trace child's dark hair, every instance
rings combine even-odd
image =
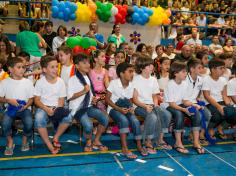
[[[232,52],[228,52],[220,54],[219,59],[223,60],[223,61],[227,59],[232,59],[233,57],[233,56]]]
[[[45,27],[49,26],[53,27],[53,22],[52,21],[48,21],[45,23]]]
[[[26,52],[22,51],[16,56],[22,58],[23,58],[27,61],[30,61],[30,54]]]
[[[145,46],[146,48],[146,44],[142,43],[138,44],[138,46],[136,48],[136,52],[142,52],[143,47]]]
[[[135,70],[137,74],[141,74],[143,69],[145,69],[145,67],[150,65],[153,64],[153,60],[151,59],[152,58],[146,55],[142,55],[140,56],[136,59],[135,68]]]
[[[235,75],[236,75],[236,63],[234,63],[231,69],[232,74]]]
[[[105,51],[103,50],[97,50],[93,52],[93,56],[94,58],[98,58],[101,53],[105,53]]]
[[[23,63],[23,60],[21,58],[15,57],[10,57],[7,61],[6,65],[8,66],[6,67],[11,67],[12,68],[18,63]]]
[[[182,62],[178,61],[176,61],[172,63],[170,69],[169,78],[171,79],[175,79],[176,75],[175,77],[175,74],[178,73],[183,70],[186,70],[186,64]]]
[[[190,73],[191,68],[196,68],[196,66],[201,65],[202,65],[201,61],[199,59],[193,58],[195,59],[190,59],[187,64],[188,73],[189,71]]]
[[[122,47],[129,44],[126,42],[124,42],[120,44],[119,49],[119,50],[123,50],[124,48]]]
[[[67,31],[68,32],[66,27],[62,25],[60,25],[57,30],[57,34],[59,37],[59,31],[61,27],[65,32],[65,37],[67,35]]]
[[[128,68],[132,68],[134,66],[128,63],[124,62],[122,63],[121,63],[117,66],[116,71],[118,77],[120,78],[121,73],[124,73]]]
[[[196,53],[196,58],[202,60],[205,55],[207,55],[207,52],[201,51],[200,51]]]
[[[126,55],[124,51],[122,50],[117,50],[114,55],[115,57],[120,53],[122,53],[124,56],[125,58]]]
[[[171,60],[167,57],[161,57],[159,61],[161,65],[164,61],[168,60],[169,61]]]
[[[158,48],[162,48],[164,51],[164,47],[161,45],[157,45],[155,48],[155,52]]]
[[[66,46],[67,45],[63,45],[61,46],[56,50],[58,51],[62,51],[66,54],[72,54],[72,49]]]
[[[208,64],[209,69],[211,70],[211,69],[223,66],[225,66],[225,65],[224,61],[223,61],[219,59],[215,58],[211,60],[210,60]]]
[[[57,61],[56,57],[47,55],[45,57],[44,55],[41,59],[40,64],[42,68],[46,68],[50,62],[55,61]]]
[[[167,57],[161,57],[159,61],[161,65],[164,61],[172,61]],[[159,79],[161,78],[161,70],[159,71],[156,70],[155,73],[156,78]]]
[[[79,53],[81,54],[74,55],[73,58],[73,62],[74,64],[78,64],[80,62],[85,60],[89,60],[89,56],[85,54]]]

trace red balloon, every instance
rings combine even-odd
[[[84,51],[84,49],[83,48],[79,46],[75,46],[73,49],[73,53],[76,54],[83,53]]]
[[[87,49],[85,49],[84,52],[85,54],[90,55],[91,51],[91,49],[89,48]]]
[[[95,46],[91,46],[88,48],[92,51],[95,51],[96,49],[96,47]]]
[[[125,17],[127,13],[127,9],[126,9],[122,7],[119,12],[123,17]]]

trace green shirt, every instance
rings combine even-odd
[[[22,51],[26,52],[31,55],[37,57],[41,57],[42,55],[39,49],[39,47],[38,45],[40,41],[37,35],[34,33],[30,31],[21,31],[23,32],[19,32],[16,37],[16,47],[19,47],[21,50]]]
[[[115,43],[117,48],[119,48],[119,45],[122,43],[126,42],[125,37],[124,36],[120,34],[121,35],[117,36],[114,34],[110,35],[108,38],[108,42],[111,43]]]

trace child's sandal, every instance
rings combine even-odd
[[[10,147],[6,146],[4,153],[5,156],[12,156],[14,153],[15,144],[14,143],[12,147]]]
[[[91,147],[95,150],[104,151],[108,151],[108,147],[105,146],[101,144],[99,145],[94,145]]]
[[[21,151],[23,152],[31,150],[30,149],[29,143],[25,143],[27,144],[23,144],[21,147]]]
[[[84,152],[92,152],[93,150],[93,149],[92,145],[86,145],[84,148]]]
[[[56,148],[61,148],[61,145],[59,141],[53,140],[53,146]]]
[[[49,150],[52,155],[58,154],[60,150],[59,148],[54,148],[53,150]]]

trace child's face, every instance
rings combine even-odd
[[[218,77],[220,77],[224,74],[225,70],[225,66],[222,66],[214,68],[210,71]]]
[[[146,46],[143,46],[141,51],[142,53],[146,53],[147,51]]]
[[[105,66],[105,59],[106,61],[105,53],[103,52],[101,52],[97,58],[95,58],[96,63],[101,66]]]
[[[128,50],[128,54],[131,55],[135,52],[134,51],[132,47],[129,47]]]
[[[175,74],[175,77],[180,80],[183,81],[185,80],[187,75],[187,71],[184,69],[179,72]]]
[[[64,65],[68,62],[69,59],[70,61],[71,55],[70,53],[67,54],[63,51],[58,51],[58,58],[61,64]]]
[[[28,62],[27,58],[23,57],[20,57],[18,58],[22,59],[24,66],[30,65],[29,64],[29,60]]]
[[[15,66],[13,67],[9,67],[9,70],[12,76],[15,77],[19,78],[23,78],[25,70],[25,67],[23,62],[15,64]]]
[[[131,60],[131,64],[134,65],[135,65],[135,64],[137,57],[132,57]]]
[[[59,36],[61,37],[65,37],[66,33],[63,28],[60,28],[59,31]]]
[[[231,68],[233,63],[233,59],[232,58],[228,58],[224,60],[225,66],[227,68]]]
[[[164,48],[160,47],[159,48],[158,47],[156,51],[158,55],[164,54],[163,53],[163,49]]]
[[[208,59],[208,55],[204,55],[201,61],[202,61],[203,65],[206,66],[207,66],[209,62]]]
[[[116,65],[120,65],[118,64],[125,62],[125,57],[123,53],[118,53],[115,57],[115,61]]]
[[[228,46],[232,46],[232,41],[230,40],[228,40],[226,44]]]
[[[198,75],[200,75],[200,74],[202,70],[202,66],[203,65],[199,64],[194,68],[191,68],[191,73]]]
[[[47,33],[51,33],[52,31],[52,27],[53,26],[49,25],[45,27]]]
[[[111,44],[110,46],[110,50],[114,53],[116,52],[116,48],[115,44]]]
[[[89,60],[86,59],[86,60],[81,61],[77,64],[75,65],[76,69],[85,74],[89,73],[90,69],[90,65]]]
[[[153,71],[154,68],[152,64],[151,64],[147,66],[141,71],[149,75],[151,75]]]
[[[161,67],[162,70],[168,72],[170,68],[170,60],[166,60],[162,62]]]
[[[4,42],[0,41],[0,51],[6,51],[6,44]]]
[[[134,74],[134,70],[131,66],[130,68],[128,68],[125,72],[121,74],[121,77],[124,77],[122,78],[128,81],[132,81],[133,79]]]
[[[54,60],[50,62],[49,62],[46,68],[43,68],[43,72],[47,75],[45,76],[50,76],[52,78],[56,78],[58,75],[58,62]]]

